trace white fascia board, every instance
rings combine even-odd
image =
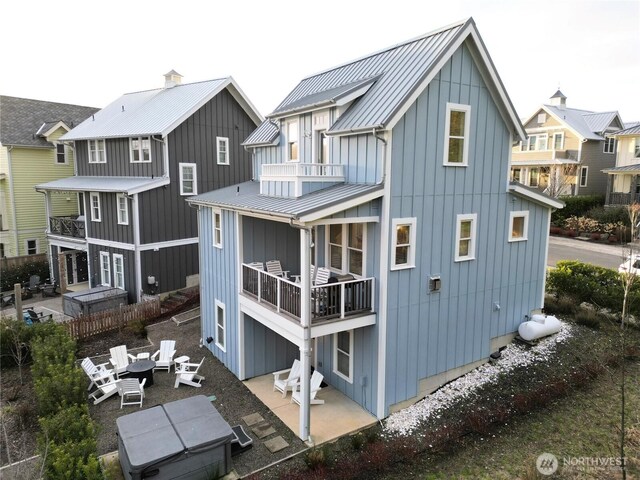
[[[49,245],[79,250],[87,251],[87,243],[83,238],[79,238],[63,237],[55,235],[49,234],[47,238]]]
[[[239,86],[238,84],[231,75],[229,78],[229,86],[233,88],[228,88],[230,93],[241,105],[245,111],[252,119],[259,126],[265,119],[249,98]]]
[[[195,244],[197,244],[199,240],[198,237],[194,237],[190,238],[187,238],[169,241],[141,244],[139,248],[141,252],[144,251],[181,246]]]
[[[155,189],[170,183],[170,179],[168,178],[161,177],[156,181],[151,184],[148,184],[143,186],[127,190],[125,193],[132,195],[135,194]]]
[[[314,222],[337,213],[368,202],[381,197],[384,195],[384,189],[380,189],[346,201],[300,217],[299,222],[306,224]]]
[[[368,216],[366,217],[346,217],[342,218],[322,219],[312,222],[308,223],[309,226],[326,225],[350,224],[353,223],[380,223],[380,216]]]
[[[333,334],[374,325],[376,324],[377,313],[372,313],[367,315],[350,318],[332,322],[328,322],[323,324],[311,326],[311,338],[315,338]]]
[[[97,238],[87,237],[87,244],[109,247],[124,250],[131,251],[135,251],[135,246],[132,244],[119,242],[100,239]]]
[[[71,129],[62,121],[58,121],[55,125],[45,132],[41,134],[42,136],[47,137],[57,130],[58,128],[62,128],[65,129],[68,133]]]
[[[565,206],[564,202],[551,198],[545,195],[533,192],[526,188],[520,186],[514,185],[509,185],[509,192],[516,195],[521,196],[527,199],[543,205],[547,207],[552,208],[560,209]]]

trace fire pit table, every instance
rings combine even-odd
[[[153,385],[153,370],[156,366],[156,362],[149,360],[138,360],[138,361],[131,363],[127,366],[126,371],[130,373],[132,378],[136,378],[140,381],[146,378],[145,388]]]

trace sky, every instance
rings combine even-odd
[[[165,73],[173,69],[183,75],[183,83],[232,76],[263,116],[271,112],[302,78],[472,16],[519,116],[528,117],[559,88],[568,97],[566,106],[596,111],[618,110],[624,122],[640,120],[640,0],[392,0],[254,1],[148,0],[75,1],[14,0],[2,3],[0,39],[3,55],[0,64],[0,94],[103,108],[124,93],[163,87]]]

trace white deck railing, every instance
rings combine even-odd
[[[281,164],[262,164],[261,177],[272,177],[276,178],[281,177],[344,177],[344,170],[343,165],[337,164],[305,163],[292,162]]]
[[[374,278],[366,278],[320,285],[311,287],[311,321],[315,322],[333,319],[343,319],[349,316],[362,313],[373,312],[374,298]],[[258,303],[265,303],[275,308],[276,312],[283,312],[300,320],[301,316],[301,285],[247,264],[242,264],[242,284],[244,292],[254,297]]]

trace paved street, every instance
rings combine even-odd
[[[549,241],[549,253],[547,262],[548,266],[555,266],[558,261],[563,260],[576,260],[604,267],[617,269],[622,262],[623,248],[619,245],[615,246],[589,242],[567,238],[550,236]]]

